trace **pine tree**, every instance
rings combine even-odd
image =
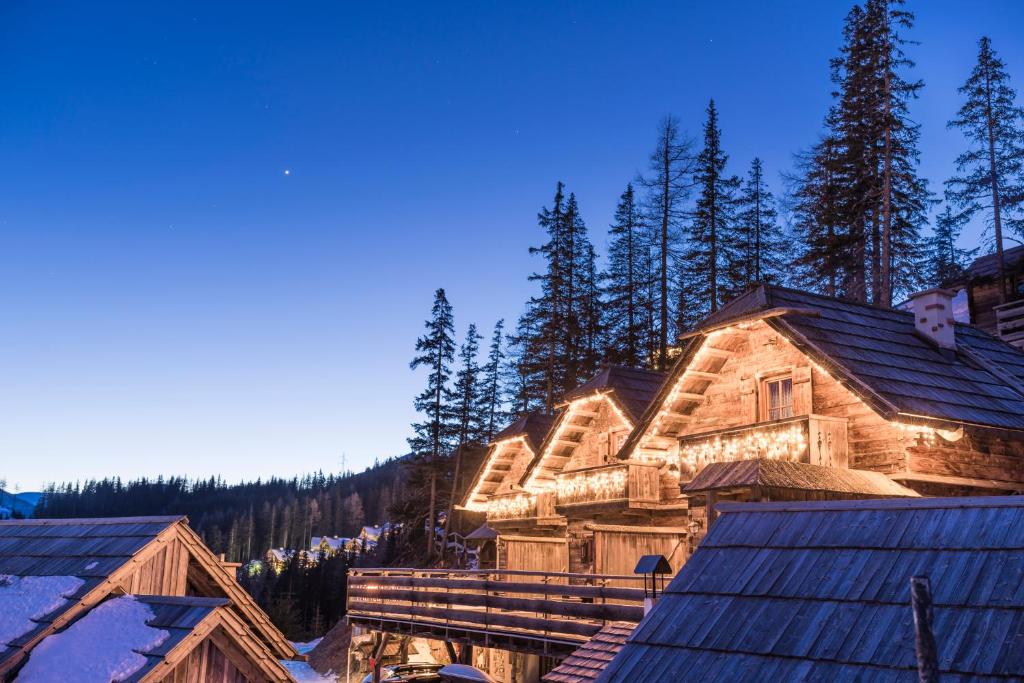
[[[1013,89],[1004,63],[998,58],[987,36],[980,39],[978,60],[967,81],[959,90],[967,99],[949,126],[959,128],[971,144],[970,148],[957,157],[956,165],[959,175],[947,181],[947,198],[956,205],[967,219],[982,211],[993,230],[1000,291],[1000,302],[1006,302],[1007,285],[1003,255],[1003,242],[1005,229],[1024,237],[1024,109],[1015,103],[1016,93]]]
[[[694,214],[688,231],[687,246],[683,261],[686,287],[685,312],[680,312],[680,319],[688,325],[717,311],[728,291],[726,276],[728,265],[736,260],[735,219],[735,194],[740,182],[738,177],[725,175],[728,156],[722,151],[718,114],[712,99],[707,108],[707,118],[704,129],[704,146],[698,157],[695,174],[698,193]]]
[[[504,386],[502,380],[503,368],[506,356],[503,345],[504,341],[504,319],[499,319],[495,325],[492,335],[486,364],[483,368],[482,385],[482,398],[483,412],[479,437],[481,443],[489,443],[507,419],[504,407]]]
[[[439,288],[435,293],[431,318],[425,322],[426,333],[416,341],[416,354],[409,367],[414,370],[422,366],[428,369],[427,386],[414,402],[415,408],[424,417],[423,421],[412,425],[415,435],[408,440],[411,449],[416,456],[416,468],[426,470],[426,478],[429,483],[429,501],[426,523],[427,557],[433,556],[433,530],[436,518],[438,487],[438,471],[450,451],[454,431],[449,418],[452,393],[448,386],[455,350],[452,308],[446,297],[444,289]]]
[[[779,226],[775,200],[764,178],[763,164],[758,157],[752,161],[748,175],[737,198],[736,207],[736,238],[735,259],[729,265],[729,275],[731,294],[735,296],[754,283],[779,283],[785,280],[785,270],[790,260],[789,247]]]
[[[655,298],[651,298],[651,304],[656,310],[654,317],[655,327],[653,331],[657,339],[657,368],[664,371],[668,364],[668,342],[672,335],[670,315],[673,297],[671,289],[673,283],[678,281],[678,274],[673,271],[681,250],[680,225],[685,216],[684,204],[692,188],[692,177],[695,161],[692,151],[692,143],[681,135],[677,118],[670,115],[663,119],[659,127],[656,147],[650,158],[650,176],[638,178],[639,184],[647,190],[647,213],[654,258],[653,274]]]
[[[482,388],[480,384],[480,369],[477,358],[479,351],[479,341],[483,338],[478,333],[475,324],[470,324],[459,352],[460,367],[457,372],[453,390],[453,398],[451,419],[456,433],[454,443],[457,449],[479,438],[482,428]]]
[[[934,231],[926,244],[927,284],[934,287],[942,287],[962,277],[967,267],[979,249],[966,250],[958,247],[957,242],[964,226],[967,222],[967,216],[962,213],[954,213],[947,203],[943,212],[936,217]]]
[[[530,299],[513,338],[521,399],[515,402],[527,410],[540,406],[551,413],[557,399],[595,369],[599,358],[600,306],[596,274],[596,257],[574,195],[564,196],[564,184],[558,183],[552,209],[545,208],[538,214],[538,222],[549,238],[543,245],[529,250],[545,258],[545,272],[532,274],[529,280],[541,283],[540,295]]]
[[[836,294],[889,306],[895,292],[904,293],[918,284],[922,247],[921,229],[927,222],[927,213],[932,200],[926,181],[917,175],[919,127],[908,118],[909,103],[923,86],[920,81],[909,81],[902,73],[914,66],[902,49],[906,43],[899,31],[912,28],[913,15],[901,9],[902,0],[869,0],[849,12],[844,27],[844,45],[839,56],[831,62],[835,102],[826,119],[827,132],[823,142],[811,156],[816,162],[805,169],[809,184],[797,190],[794,204],[806,203],[814,187],[835,189],[824,212],[829,222],[816,226],[805,221],[813,213],[804,205],[801,218],[804,232],[816,239],[805,247],[802,259],[802,273],[825,272]]]
[[[610,243],[608,248],[607,269],[603,276],[606,297],[605,312],[608,336],[607,358],[610,362],[635,367],[648,364],[651,360],[648,354],[650,346],[648,323],[652,302],[648,299],[652,266],[648,231],[637,203],[632,184],[628,184],[619,201],[613,221],[609,228]]]

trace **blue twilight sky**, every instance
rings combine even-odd
[[[696,134],[709,96],[717,98],[732,171],[739,173],[758,154],[773,177],[791,166],[791,154],[814,141],[829,100],[828,59],[836,54],[848,1],[338,3],[334,2],[56,2],[11,0],[0,6],[0,478],[29,490],[49,481],[108,475],[221,474],[229,479],[339,469],[343,453],[352,469],[404,451],[413,396],[423,381],[406,367],[436,286],[447,287],[461,333],[471,320],[488,332],[499,316],[513,322],[530,290],[528,246],[540,240],[534,216],[560,178],[576,193],[599,248],[620,190],[646,163],[659,118],[672,111]],[[978,37],[987,33],[1024,89],[1024,4],[1016,1],[930,1],[909,3],[919,16],[911,52],[927,85],[912,112],[922,126],[923,170],[935,185],[947,177],[962,142],[943,126],[959,105],[955,90],[973,65]]]

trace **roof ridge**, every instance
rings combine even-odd
[[[111,517],[89,518],[42,518],[11,520],[0,520],[0,526],[65,526],[85,524],[92,525],[108,525],[138,523],[165,523],[170,524],[188,519],[186,515],[166,515],[161,516]]]
[[[987,496],[936,498],[913,498],[873,499],[838,501],[809,501],[752,503],[725,501],[716,504],[716,511],[725,514],[737,512],[790,512],[794,511],[809,512],[911,509],[950,509],[1024,507],[1024,494],[1013,496]]]

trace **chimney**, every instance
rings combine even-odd
[[[914,313],[915,326],[916,330],[936,343],[939,347],[952,350],[956,349],[952,303],[953,291],[939,288],[934,288],[912,294],[910,298],[910,310]]]

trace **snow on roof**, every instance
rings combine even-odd
[[[311,550],[315,552],[325,543],[331,550],[338,551],[343,550],[352,539],[351,538],[335,536],[313,536],[311,539]]]
[[[72,576],[23,576],[0,575],[0,604],[3,608],[0,612],[0,646],[10,643],[33,630],[37,625],[34,620],[38,620],[67,604],[67,598],[75,593],[84,583],[82,579]]]
[[[108,683],[125,680],[147,664],[147,658],[138,652],[152,650],[169,638],[169,632],[146,625],[155,617],[150,607],[131,596],[122,596],[107,601],[92,610],[64,631],[49,636],[35,647],[17,679],[18,683],[58,683],[69,681],[80,683]]]

